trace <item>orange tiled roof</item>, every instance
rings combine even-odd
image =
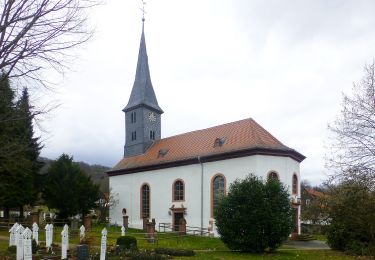
[[[242,120],[213,127],[186,133],[158,140],[153,143],[144,154],[123,159],[107,174],[112,175],[121,174],[121,172],[130,172],[142,171],[134,169],[140,169],[158,165],[163,165],[200,158],[219,156],[224,154],[229,155],[238,152],[258,149],[262,154],[266,154],[268,150],[270,154],[281,153],[285,152],[285,156],[289,156],[301,162],[305,157],[294,150],[284,145],[257,123],[252,118]],[[221,146],[219,142],[223,142]]]
[[[313,196],[318,197],[324,197],[325,195],[325,194],[312,188],[306,188],[307,193]]]

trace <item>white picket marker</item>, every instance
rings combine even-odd
[[[46,243],[47,251],[51,246],[51,238],[50,240],[51,231],[50,233],[51,228],[50,224],[46,224],[45,229],[45,234],[46,232],[45,238],[46,236]]]
[[[105,260],[106,256],[106,252],[107,246],[106,244],[107,240],[107,232],[106,228],[103,228],[102,233],[101,231],[102,236],[101,241],[101,249],[100,260]]]
[[[28,228],[26,228],[23,233],[22,235],[23,237],[23,260],[32,260],[32,243],[31,239],[32,235],[32,231]]]
[[[19,224],[17,223],[15,223],[9,230],[10,235],[9,242],[9,246],[15,246],[16,244],[16,230]]]
[[[121,229],[121,236],[125,236],[125,232],[126,230],[124,226],[122,226]]]
[[[85,232],[86,230],[83,224],[80,228],[80,241],[83,241],[85,238]]]
[[[36,242],[37,245],[39,245],[39,244],[38,236],[39,228],[37,224],[37,223],[34,222],[32,226],[32,237]]]
[[[50,224],[50,243],[52,246],[53,242],[53,231],[54,227],[53,224]]]
[[[61,259],[67,259],[67,252],[69,244],[69,229],[68,225],[65,224],[63,229],[61,233],[62,240],[61,253]]]
[[[19,225],[16,230],[17,234],[17,242],[16,240],[17,245],[16,258],[18,260],[22,260],[23,258],[23,233],[25,229],[22,225]]]

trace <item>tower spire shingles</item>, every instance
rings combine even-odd
[[[154,90],[152,84],[151,80],[147,54],[145,38],[144,29],[144,18],[142,18],[142,32],[139,51],[138,58],[136,73],[135,79],[130,97],[127,106],[122,110],[125,112],[137,107],[143,105],[162,114],[163,110],[159,107]]]

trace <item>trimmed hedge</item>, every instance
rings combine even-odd
[[[120,250],[130,249],[132,250],[137,249],[137,241],[135,237],[131,236],[122,236],[118,238],[117,237],[116,245],[117,245],[122,249]]]
[[[155,248],[155,252],[158,254],[168,255],[173,256],[194,256],[195,254],[193,250],[186,249],[182,249],[166,248]]]

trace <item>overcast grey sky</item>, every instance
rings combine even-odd
[[[165,112],[162,117],[162,136],[164,137],[251,117],[287,146],[296,149],[308,158],[301,163],[301,176],[315,184],[325,179],[324,156],[324,144],[327,140],[327,126],[340,111],[341,95],[342,91],[350,93],[353,82],[358,82],[363,74],[363,66],[373,61],[375,42],[375,1],[346,0],[280,0],[191,0],[187,1],[148,0],[146,6],[145,34],[152,81],[160,106]],[[127,103],[134,80],[141,30],[141,0],[107,0],[105,4],[96,8],[90,15],[97,32],[93,40],[78,52],[79,56],[59,84],[57,93],[50,93],[38,101],[46,103],[56,99],[61,104],[42,125],[49,133],[42,133],[45,146],[41,156],[56,158],[63,152],[74,156],[75,160],[112,166],[122,158],[124,141],[124,115],[121,110]]]

